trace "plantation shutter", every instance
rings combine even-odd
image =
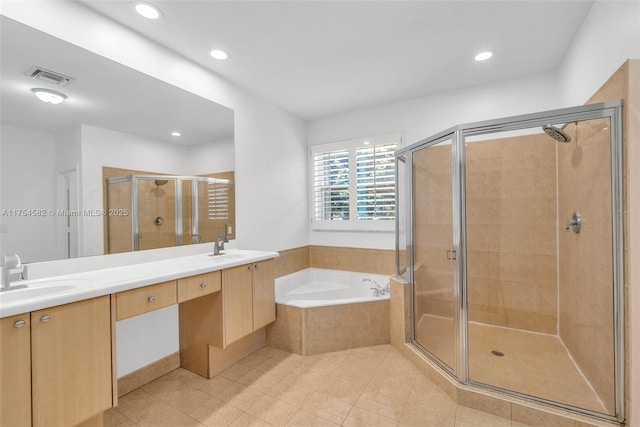
[[[357,198],[356,207],[358,220],[395,220],[395,163],[394,152],[397,147],[397,143],[372,146],[364,146],[356,149],[356,190]]]
[[[208,220],[225,220],[229,219],[229,185],[226,183],[207,183]]]
[[[313,186],[314,208],[313,216],[315,220],[349,220],[349,205],[350,201],[349,196],[349,154],[348,150],[334,151],[314,154],[313,159]]]

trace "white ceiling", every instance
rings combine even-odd
[[[153,78],[5,17],[0,15],[0,108],[1,124],[56,134],[81,124],[86,124],[136,135],[159,141],[189,145],[213,142],[233,138],[234,123],[232,110]],[[33,80],[24,74],[33,66],[39,66],[76,79],[61,88]],[[67,95],[68,99],[60,105],[51,105],[40,102],[31,93],[32,87],[42,87],[59,91]],[[169,134],[176,129],[182,132],[182,137],[176,138]]]
[[[368,107],[545,72],[557,69],[592,5],[593,1],[331,1],[261,1],[151,0],[165,15],[158,21],[146,20],[133,12],[133,1],[83,0],[84,4],[250,90],[302,118],[312,119]],[[473,55],[486,48],[495,51],[494,58],[484,63],[473,62]],[[222,48],[230,54],[227,61],[215,61],[208,55],[212,48]]]

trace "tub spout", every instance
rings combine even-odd
[[[375,286],[370,288],[372,291],[373,289],[374,297],[378,297],[386,295],[390,293],[390,288],[388,282],[385,287],[383,287],[377,283],[374,279],[369,278],[365,278],[361,280],[364,282],[369,282]]]

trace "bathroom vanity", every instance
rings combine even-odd
[[[101,425],[103,411],[117,405],[116,342],[115,336],[116,322],[175,304],[179,309],[180,355],[181,366],[205,377],[210,378],[264,344],[264,334],[254,333],[275,320],[275,301],[273,259],[279,255],[275,252],[228,250],[226,254],[214,257],[202,254],[23,282],[27,287],[0,293],[0,425],[40,426],[61,425]]]

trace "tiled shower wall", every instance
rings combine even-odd
[[[545,135],[530,135],[473,142],[467,144],[466,185],[467,221],[469,312],[469,320],[495,325],[555,334],[557,326],[556,216],[556,173],[555,142]],[[444,145],[428,148],[414,156],[415,173],[416,259],[420,261],[416,267],[417,307],[420,313],[452,318],[452,265],[446,256],[447,249],[451,249],[452,222],[451,197],[451,146]]]
[[[471,142],[467,142],[466,191],[469,320],[488,324],[555,334],[557,330],[556,205],[556,142],[544,134],[530,135]]]

